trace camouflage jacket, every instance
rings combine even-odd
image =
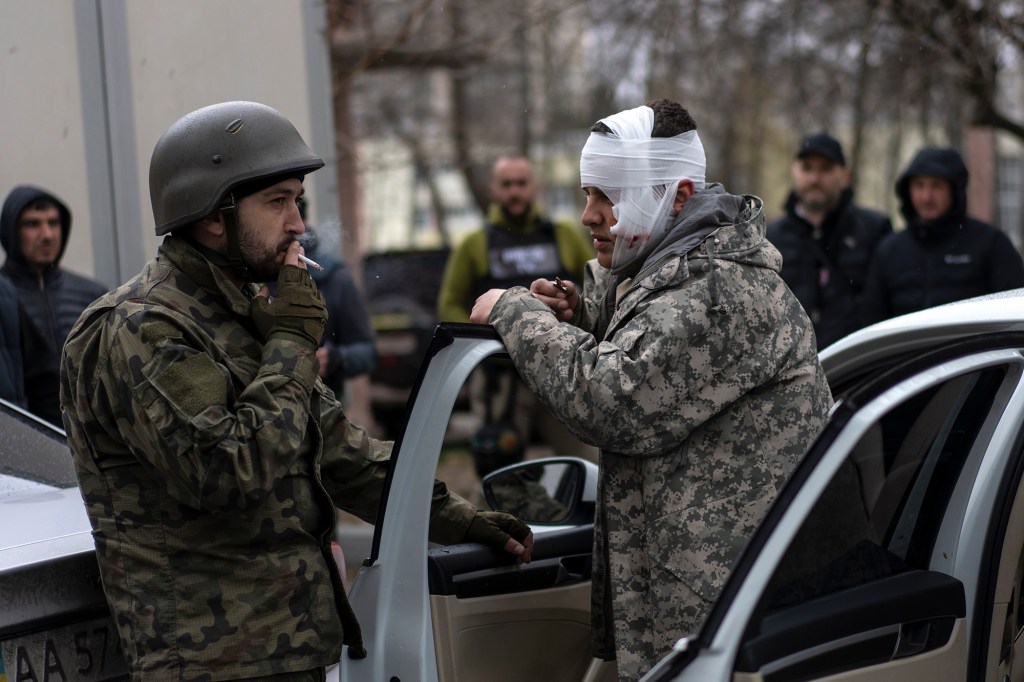
[[[335,523],[335,505],[371,522],[375,518],[392,444],[375,440],[348,420],[335,396],[317,377],[316,356],[296,342],[274,338],[263,344],[249,317],[252,284],[241,290],[184,241],[171,235],[139,275],[91,305],[71,331],[62,360],[61,393],[69,439],[96,546],[104,587],[135,680],[214,680],[244,678],[310,669],[338,662],[344,642],[357,657],[362,649],[360,632],[329,547]],[[433,499],[431,538],[439,543],[461,541],[475,509],[438,485]]]
[[[592,334],[609,276],[594,260],[588,266],[584,302],[577,307],[576,325],[559,323],[548,309],[522,288],[508,290],[496,303],[489,319],[504,340],[523,379],[579,438],[601,448],[599,498],[595,530],[593,609],[595,656],[618,661],[620,680],[635,680],[653,665],[680,636],[697,631],[746,540],[775,497],[780,486],[824,424],[832,398],[817,358],[812,323],[778,274],[782,257],[766,240],[762,201],[744,196],[735,224],[722,226],[687,253],[654,254],[635,277],[621,287],[603,339]]]

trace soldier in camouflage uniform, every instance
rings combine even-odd
[[[765,238],[765,217],[759,197],[728,195],[720,185],[704,185],[704,154],[691,116],[676,103],[661,100],[596,123],[580,161],[587,203],[581,219],[594,238],[599,257],[587,265],[583,300],[570,282],[567,295],[543,279],[526,289],[492,290],[478,300],[471,319],[492,324],[502,337],[521,376],[578,437],[601,448],[598,508],[595,523],[593,614],[595,656],[617,661],[620,680],[635,680],[669,650],[675,639],[698,630],[740,551],[791,470],[824,425],[832,399],[817,357],[812,323],[780,277],[781,255]],[[637,208],[657,204],[661,211],[639,212]],[[649,215],[645,232],[637,215]],[[674,154],[684,155],[680,165],[673,165]]]
[[[335,396],[318,378],[316,353],[326,320],[324,301],[298,257],[303,226],[298,210],[303,175],[323,166],[287,119],[269,107],[251,102],[230,102],[199,109],[173,124],[157,143],[151,163],[150,184],[158,235],[167,235],[157,255],[137,276],[89,307],[72,330],[63,354],[61,388],[66,428],[95,541],[104,587],[135,680],[323,679],[325,667],[338,661],[345,644],[351,657],[365,656],[359,629],[330,550],[336,505],[368,521],[374,521],[392,444],[374,440],[347,419]],[[530,559],[530,530],[511,516],[478,511],[437,482],[431,509],[431,540],[438,542],[480,541]],[[272,301],[255,283],[276,279],[279,290]]]

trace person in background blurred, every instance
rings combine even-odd
[[[1005,233],[992,225],[968,216],[967,191],[969,173],[959,153],[952,148],[924,148],[919,151],[896,182],[895,190],[907,228],[887,238],[879,247],[865,286],[862,313],[866,324],[945,303],[1024,286],[1024,260]]]
[[[0,274],[0,397],[20,407],[26,407],[21,339],[21,325],[19,317],[19,306],[16,289],[6,277]]]
[[[506,155],[498,157],[493,164],[489,186],[492,199],[483,227],[468,234],[453,251],[447,262],[439,293],[437,310],[440,321],[469,322],[472,305],[479,295],[494,287],[527,286],[535,279],[560,277],[579,281],[586,263],[594,255],[581,227],[567,221],[555,222],[544,216],[537,201],[539,189],[530,161],[522,156]],[[559,455],[574,455],[596,460],[596,450],[576,440],[522,384],[511,368],[490,363],[472,375],[470,396],[471,410],[483,423],[474,440],[474,456],[478,473],[482,476],[494,469],[520,459],[534,432]],[[507,446],[495,448],[489,445],[502,443]]]
[[[786,215],[768,224],[767,237],[783,256],[781,275],[806,310],[814,325],[818,349],[823,348],[861,327],[860,302],[867,273],[878,243],[893,230],[889,218],[882,213],[855,205],[850,182],[851,175],[840,142],[828,134],[823,132],[803,137],[792,165],[793,187],[785,206]]]
[[[0,241],[6,253],[6,259],[0,271],[16,286],[18,299],[26,312],[28,323],[36,328],[28,331],[44,342],[45,347],[33,348],[26,356],[26,390],[30,411],[58,426],[62,423],[59,397],[59,356],[67,335],[80,314],[92,301],[106,293],[107,288],[98,282],[60,267],[60,262],[69,242],[71,226],[71,213],[67,206],[53,194],[42,188],[21,184],[10,191],[0,212]]]
[[[362,294],[341,259],[322,249],[318,232],[307,222],[302,241],[307,255],[322,266],[323,270],[310,269],[310,274],[323,295],[328,311],[328,320],[322,344],[316,353],[320,364],[320,376],[326,385],[334,391],[339,400],[343,398],[345,381],[370,374],[376,366],[377,357],[373,332]],[[299,206],[305,223],[305,202]]]

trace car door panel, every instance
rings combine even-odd
[[[819,679],[860,669],[863,675],[876,675],[879,667],[913,657],[943,658],[935,652],[951,652],[950,644],[961,632],[966,613],[964,589],[960,581],[940,573],[924,571],[911,571],[797,605],[766,616],[761,622],[761,632],[746,639],[740,651],[737,664],[737,672],[759,673],[762,679],[774,682],[803,679]],[[964,668],[958,668],[961,680]],[[848,673],[843,679],[852,679]]]
[[[608,665],[592,665],[589,642],[590,616],[590,557],[593,532],[592,523],[581,523],[561,529],[536,527],[533,562],[518,567],[510,554],[471,544],[429,548],[427,541],[432,495],[454,408],[472,372],[484,361],[505,351],[493,329],[470,325],[440,325],[436,332],[408,404],[405,426],[394,447],[370,553],[355,578],[348,597],[361,624],[366,658],[352,658],[351,647],[341,661],[341,679],[415,680],[419,682],[490,679],[515,680],[559,679],[594,682],[607,680]],[[449,488],[472,500],[477,499],[452,483]]]
[[[989,543],[993,509],[1006,497],[990,486],[1003,478],[1006,460],[1017,457],[1016,434],[1020,432],[1022,357],[1015,347],[986,346],[948,347],[910,360],[842,395],[827,428],[795,473],[739,561],[705,627],[682,654],[664,660],[645,680],[662,680],[935,679],[969,679],[982,637],[977,616],[980,564],[998,560],[998,548]]]
[[[544,531],[537,534],[530,564],[514,565],[499,552],[476,544],[434,548],[428,552],[428,578],[439,681],[452,682],[491,679],[495,674],[495,661],[501,661],[501,680],[543,680],[580,682],[590,664],[590,580],[593,525]]]
[[[944,647],[910,658],[904,658],[877,665],[859,668],[838,674],[825,676],[799,676],[787,677],[738,672],[732,678],[733,682],[780,682],[784,680],[819,680],[823,682],[907,682],[911,680],[926,680],[930,682],[961,682],[965,679],[967,640],[966,620],[957,620],[954,624],[948,643]]]

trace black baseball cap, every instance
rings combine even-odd
[[[825,132],[805,136],[801,141],[796,154],[796,158],[802,158],[809,154],[817,154],[825,157],[841,165],[845,166],[845,157],[843,153],[842,147],[838,140]]]

